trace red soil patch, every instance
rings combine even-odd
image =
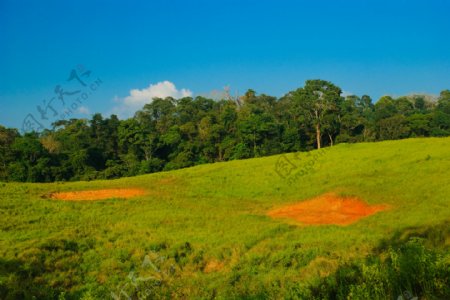
[[[355,222],[362,218],[387,209],[387,205],[376,205],[370,206],[356,197],[340,197],[330,193],[296,204],[287,206],[277,209],[268,212],[268,215],[275,218],[290,218],[305,224],[326,224],[347,225]]]
[[[145,191],[141,189],[104,189],[102,190],[75,191],[73,192],[64,192],[52,193],[49,197],[53,199],[71,201],[87,201],[107,199],[114,198],[129,198],[144,195]]]

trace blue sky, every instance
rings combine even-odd
[[[92,112],[130,114],[150,96],[162,91],[176,96],[202,94],[229,86],[233,93],[242,93],[250,87],[260,93],[280,96],[303,85],[305,80],[319,78],[332,81],[346,91],[359,95],[368,94],[376,100],[383,94],[399,95],[413,93],[438,94],[441,90],[450,88],[450,1],[216,1],[63,1],[20,1],[0,0],[0,124],[19,128],[28,112],[39,118],[37,106],[55,96],[55,85],[62,85],[67,92],[77,89],[74,81],[67,82],[70,71],[80,64],[92,72],[88,80],[101,79],[101,85],[77,106],[77,117],[87,117]]]

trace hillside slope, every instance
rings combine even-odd
[[[203,165],[187,169],[108,181],[38,184],[0,183],[0,298],[41,297],[56,298],[65,292],[65,299],[119,297],[126,299],[125,295],[144,298],[168,298],[317,297],[336,292],[326,278],[332,278],[341,267],[374,255],[382,257],[389,247],[402,247],[413,236],[424,237],[423,248],[436,252],[436,261],[443,265],[442,270],[449,270],[450,233],[447,228],[450,220],[450,138],[428,138],[374,143],[344,144],[309,153],[289,154],[253,159]],[[330,192],[344,196],[356,196],[371,205],[384,204],[391,208],[367,217],[347,226],[328,225],[310,226],[282,219],[272,219],[266,214],[271,209],[305,200]],[[119,198],[99,201],[61,201],[45,198],[51,192],[130,187],[145,189],[147,194],[124,200]],[[438,273],[437,285],[448,284],[439,278],[449,275]],[[411,285],[410,290],[419,294],[425,292]],[[325,281],[329,291],[319,290]],[[398,287],[400,292],[408,287]]]

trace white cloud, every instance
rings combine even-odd
[[[114,96],[114,102],[119,103],[118,105],[113,108],[111,113],[116,114],[122,118],[126,118],[132,116],[137,110],[142,108],[146,104],[152,102],[154,98],[161,98],[172,97],[176,99],[193,96],[193,92],[188,89],[182,89],[178,90],[175,85],[175,84],[169,81],[164,81],[154,84],[150,84],[147,88],[141,89],[131,89],[128,96],[122,99]]]
[[[134,89],[130,90],[130,95],[123,100],[126,105],[143,105],[151,102],[155,97],[159,98],[172,97],[176,99],[186,97],[192,96],[192,91],[185,89],[178,90],[172,82],[168,81],[164,81],[154,84],[150,84],[149,87],[140,90],[138,89]]]
[[[86,115],[89,115],[90,113],[90,112],[89,108],[88,108],[84,106],[80,106],[78,109],[78,113]]]

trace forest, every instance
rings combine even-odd
[[[384,96],[375,102],[368,96],[343,95],[341,88],[326,80],[307,80],[304,86],[290,92],[279,98],[257,93],[250,89],[240,97],[225,97],[221,100],[209,99],[201,96],[177,99],[169,98],[156,98],[141,109],[132,118],[121,120],[115,115],[104,117],[97,112],[89,119],[60,120],[52,124],[53,128],[37,132],[20,132],[16,129],[0,126],[0,181],[41,182],[106,179],[178,169],[200,164],[265,156],[289,152],[303,151],[345,143],[368,142],[416,137],[441,137],[450,135],[450,90],[443,90],[437,99],[424,95],[414,95],[398,97]]]

